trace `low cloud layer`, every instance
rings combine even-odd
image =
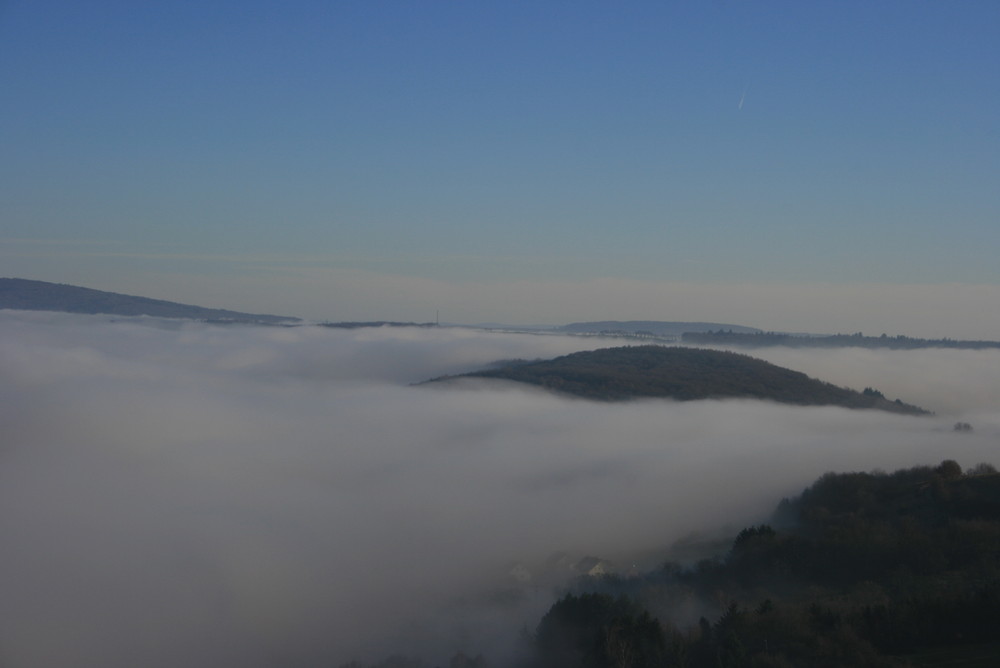
[[[934,418],[744,402],[592,404],[503,385],[410,386],[429,377],[469,370],[504,357],[548,357],[602,345],[593,339],[425,329],[252,328],[0,311],[0,415],[5,429],[0,451],[0,664],[12,666],[329,665],[412,650],[440,662],[455,650],[497,652],[551,602],[545,590],[506,610],[480,602],[508,582],[511,563],[537,563],[555,551],[625,560],[662,549],[691,532],[754,522],[825,471],[885,469],[957,459],[964,467],[991,460],[1000,436],[997,389],[1000,352],[939,351],[769,350],[759,356],[857,390],[868,385],[938,412]],[[971,435],[950,431],[957,418],[973,423]]]

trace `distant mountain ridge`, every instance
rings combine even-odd
[[[730,324],[699,322],[653,321],[595,321],[593,322],[576,322],[557,327],[556,331],[571,333],[590,333],[613,332],[634,334],[639,333],[651,334],[657,336],[679,336],[685,333],[696,332],[723,331],[730,331],[736,333],[757,333],[763,331],[756,328]]]
[[[644,398],[666,398],[683,401],[692,400],[736,398],[756,399],[798,405],[830,405],[851,408],[871,408],[912,415],[928,414],[927,410],[895,400],[891,401],[870,387],[861,392],[836,386],[744,354],[707,349],[645,345],[640,346],[608,348],[574,353],[550,360],[529,362],[512,361],[495,368],[433,380],[445,381],[461,378],[488,378],[510,380],[534,385],[558,392],[600,401],[620,401]]]
[[[810,348],[859,347],[874,349],[910,350],[928,348],[981,349],[1000,348],[1000,341],[990,340],[975,340],[933,339],[914,338],[902,335],[890,336],[883,334],[879,336],[865,336],[860,332],[853,334],[820,335],[804,336],[773,332],[758,332],[750,333],[720,330],[704,332],[687,332],[682,335],[682,342],[697,345],[739,346],[749,348],[782,346],[787,347]]]
[[[215,309],[137,296],[128,295],[63,284],[16,278],[0,278],[0,309],[55,311],[75,313],[132,316],[144,315],[157,317],[268,324],[276,324],[284,322],[299,322],[300,318],[263,314],[253,314],[222,309]]]

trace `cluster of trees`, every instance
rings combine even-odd
[[[751,333],[720,329],[715,331],[699,332],[685,332],[682,336],[682,342],[703,345],[730,345],[752,347],[781,346],[794,347],[855,347],[901,349],[937,348],[980,349],[1000,348],[1000,342],[996,341],[912,338],[903,335],[891,336],[883,333],[879,336],[866,336],[860,332],[852,334],[840,334],[825,336],[806,336],[772,332],[759,332]]]
[[[751,610],[733,602],[713,623],[703,616],[694,628],[683,631],[668,621],[657,620],[630,599],[605,594],[566,595],[543,618],[535,639],[535,656],[530,668],[666,668],[670,667],[715,668],[810,666],[898,666],[898,662],[879,653],[844,624],[838,613],[817,604],[806,609],[780,608],[768,598]],[[630,608],[637,611],[624,615],[612,615],[609,611]],[[558,634],[549,633],[550,628],[558,629]]]
[[[544,361],[516,362],[471,373],[465,376],[503,379],[537,385],[551,390],[597,400],[616,401],[645,397],[664,397],[682,401],[713,398],[750,398],[802,405],[833,405],[854,408],[874,408],[908,414],[920,414],[928,412],[898,400],[890,401],[875,390],[859,392],[814,379],[803,373],[780,367],[744,354],[706,349],[644,345],[580,352]]]

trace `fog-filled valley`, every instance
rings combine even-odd
[[[540,567],[553,554],[607,559],[623,572],[654,568],[675,542],[738,529],[766,518],[782,497],[796,494],[824,472],[891,469],[954,459],[964,466],[998,460],[1000,351],[768,348],[749,354],[855,390],[868,386],[936,412],[931,417],[735,401],[600,403],[570,399],[505,383],[471,382],[445,387],[413,385],[429,378],[478,369],[496,360],[545,358],[618,343],[589,337],[500,333],[458,328],[360,328],[226,326],[156,319],[3,311],[0,315],[0,410],[5,432],[0,451],[0,664],[8,666],[330,665],[406,652],[440,664],[457,651],[486,654],[500,665],[555,600],[556,575]],[[516,566],[532,574],[526,584],[511,574]],[[956,420],[973,425],[971,433],[952,430]]]

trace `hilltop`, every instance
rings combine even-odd
[[[747,398],[799,405],[831,405],[852,408],[872,408],[913,415],[929,413],[919,407],[886,399],[879,391],[869,388],[859,392],[811,378],[805,374],[739,353],[693,348],[647,345],[643,346],[609,348],[575,353],[550,360],[528,362],[522,361],[508,362],[498,367],[434,380],[439,381],[465,377],[503,379],[535,385],[554,391],[595,400],[612,401],[659,397],[680,400]]]
[[[267,324],[298,322],[300,318],[261,314],[253,314],[220,309],[214,309],[162,300],[103,291],[70,285],[15,278],[0,278],[0,309],[55,311],[90,314],[107,314],[125,316],[145,315],[159,317]]]

